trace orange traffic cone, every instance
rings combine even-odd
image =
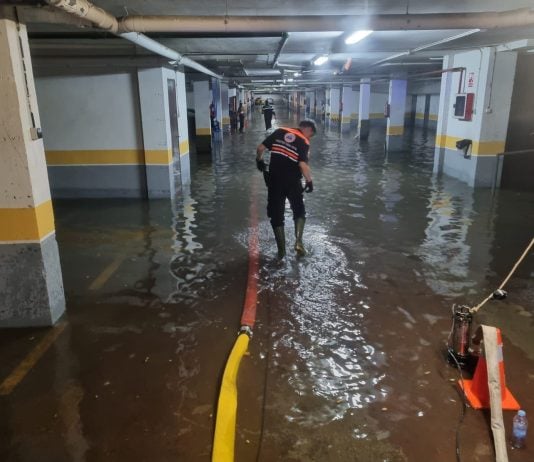
[[[463,380],[464,388],[464,392],[471,406],[475,409],[490,408],[490,399],[489,394],[487,366],[485,356],[481,355],[478,361],[474,375],[472,380]],[[497,346],[499,350],[499,370],[501,391],[502,410],[519,410],[521,406],[506,387],[503,357],[503,343],[500,329],[497,329]],[[459,381],[460,388],[462,388],[462,381]]]

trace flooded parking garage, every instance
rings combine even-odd
[[[404,150],[393,153],[384,151],[384,127],[372,125],[368,142],[356,143],[353,132],[345,135],[323,124],[310,146],[315,191],[306,195],[307,221],[303,239],[309,255],[298,259],[291,250],[280,263],[265,210],[266,189],[254,163],[255,147],[266,137],[260,112],[251,112],[245,133],[226,136],[211,155],[197,155],[192,168],[192,181],[172,200],[54,200],[59,246],[68,310],[51,339],[48,329],[2,330],[0,374],[4,379],[26,363],[28,371],[11,391],[0,397],[0,456],[5,461],[125,461],[210,460],[217,395],[226,359],[236,337],[247,282],[250,203],[259,207],[260,268],[257,325],[240,371],[236,461],[454,461],[457,431],[463,400],[456,384],[458,372],[446,362],[445,351],[453,303],[476,304],[499,285],[533,235],[533,193],[473,189],[456,179],[433,176],[435,132],[414,127],[404,139]],[[531,334],[534,260],[529,255],[510,282],[508,300],[487,304],[475,321],[500,327],[503,333],[507,384],[526,410],[532,408],[534,345]],[[483,462],[494,457],[488,412],[468,409],[459,432],[460,460]],[[295,126],[298,115],[277,107],[278,124]],[[510,461],[531,461],[534,448],[509,452]],[[286,210],[288,244],[292,247],[291,212]],[[505,425],[510,430],[513,412],[505,412]]]

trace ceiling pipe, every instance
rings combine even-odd
[[[65,12],[86,20],[91,22],[101,29],[114,33],[118,32],[119,25],[117,20],[114,16],[110,14],[86,0],[46,0],[47,3]]]
[[[119,36],[139,46],[159,55],[167,58],[173,62],[172,65],[182,65],[219,79],[222,79],[222,76],[218,75],[197,62],[190,59],[152,39],[151,39],[145,35],[135,32],[121,33]]]
[[[370,65],[370,67],[381,65],[387,62],[395,59],[401,57],[405,56],[412,55],[421,51],[443,44],[480,32],[480,29],[477,28],[463,32],[459,34],[441,39],[427,44],[422,45],[412,49],[392,55],[388,57],[375,62]]]
[[[284,32],[280,41],[271,66],[273,69],[278,65],[278,61],[279,57],[283,50],[289,38],[289,34],[286,32]]]
[[[125,32],[119,33],[119,22],[113,15],[85,0],[46,0],[47,3],[69,14],[90,22],[103,30],[108,31],[137,45],[172,61],[176,64],[185,66],[221,80],[223,77],[213,72],[209,69],[193,60],[190,59],[152,39],[138,32]]]
[[[448,13],[415,14],[350,15],[266,16],[164,16],[160,15],[148,16],[130,15],[119,20],[119,32],[185,32],[198,33],[202,32],[241,33],[249,32],[262,33],[286,32],[351,31],[359,29],[365,29],[377,31],[412,30],[483,29],[515,28],[534,25],[534,11],[531,7],[500,12]],[[64,0],[47,0],[51,1],[66,1]]]

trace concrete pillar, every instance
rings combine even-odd
[[[17,23],[14,7],[0,7],[0,129],[0,259],[0,327],[50,326],[54,324],[65,310],[65,302],[58,248],[56,240],[54,218],[47,173],[43,142],[37,132],[40,127],[40,122],[27,34],[26,25]]]
[[[211,78],[211,85],[212,101],[215,107],[215,120],[221,131],[222,129],[222,103],[221,86],[221,81],[215,78]]]
[[[444,62],[448,66],[465,68],[465,72],[444,73],[442,77],[442,90],[440,98],[434,165],[434,173],[443,173],[461,180],[474,187],[499,187],[503,157],[497,154],[504,152],[505,148],[517,56],[516,52],[496,52],[495,48],[487,47],[480,50],[461,53],[448,57]],[[456,97],[458,93],[462,95],[472,93],[474,101],[472,115],[469,120],[455,116]],[[465,152],[456,148],[456,142],[465,139],[471,141],[471,147]]]
[[[402,150],[403,145],[404,125],[406,103],[407,87],[407,81],[404,79],[391,79],[389,86],[389,95],[388,99],[389,109],[389,116],[387,121],[386,144],[386,149],[389,151],[397,151]]]
[[[176,81],[178,105],[179,147],[179,159],[180,167],[179,171],[182,186],[191,184],[190,155],[189,134],[187,112],[187,104],[186,81],[185,74],[182,72],[176,72]],[[175,169],[175,176],[178,174],[177,169]]]
[[[178,151],[179,142],[172,137],[178,135],[178,120],[177,112],[173,114],[172,121],[170,114],[170,107],[177,108],[177,100],[170,106],[169,96],[172,86],[176,89],[175,73],[167,69],[161,68],[153,68],[149,69],[139,69],[138,74],[140,106],[141,113],[147,188],[147,194],[149,198],[171,198],[175,192],[173,168],[174,158],[179,159],[179,152],[174,152],[173,148]],[[175,125],[171,133],[171,123]]]
[[[348,132],[351,130],[353,117],[356,117],[357,104],[356,97],[356,93],[353,91],[351,86],[346,86],[342,88],[342,103],[341,126],[341,132]]]
[[[331,90],[332,89],[329,88],[325,89],[325,122],[329,123],[330,121],[330,104]]]
[[[330,91],[330,124],[337,126],[340,122],[340,104],[341,92],[339,88],[331,88]]]
[[[230,131],[229,103],[229,89],[227,83],[221,83],[221,93],[222,115],[222,127],[223,131]]]
[[[195,113],[196,137],[196,142],[197,152],[202,153],[211,152],[211,137],[212,133],[210,115],[211,94],[209,81],[205,80],[201,81],[194,81],[193,86]]]
[[[370,110],[371,94],[370,79],[360,79],[360,95],[359,99],[358,120],[358,131],[360,140],[367,140],[369,135],[370,123]]]

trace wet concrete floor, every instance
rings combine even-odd
[[[476,191],[453,179],[432,177],[434,132],[417,129],[409,132],[404,153],[384,154],[384,126],[373,126],[369,141],[361,145],[350,136],[322,127],[312,142],[311,164],[316,191],[306,196],[308,219],[304,237],[310,255],[298,260],[291,250],[283,265],[275,261],[275,245],[265,213],[266,191],[254,162],[255,147],[265,137],[260,113],[252,114],[246,133],[228,136],[212,156],[197,156],[192,183],[173,201],[80,200],[54,202],[68,310],[64,330],[11,393],[0,397],[0,460],[12,462],[115,461],[206,461],[210,459],[218,385],[239,324],[247,277],[249,204],[256,200],[260,211],[261,272],[257,328],[239,374],[239,400],[236,461],[455,461],[455,434],[463,404],[455,382],[459,374],[444,360],[444,347],[450,327],[450,310],[453,303],[477,303],[499,285],[534,233],[534,193]],[[476,320],[502,328],[504,336],[504,355],[508,385],[527,412],[534,410],[534,335],[534,257],[530,255],[509,284],[509,299],[487,305]],[[468,410],[460,431],[461,460],[473,462],[494,460],[488,412]],[[0,330],[0,382],[49,334],[46,329]],[[527,450],[509,450],[510,461],[534,461],[534,436],[530,432]],[[282,125],[295,124],[297,115],[277,109]],[[292,223],[287,209],[288,245],[292,244]],[[505,412],[506,429],[510,433],[512,412]]]

